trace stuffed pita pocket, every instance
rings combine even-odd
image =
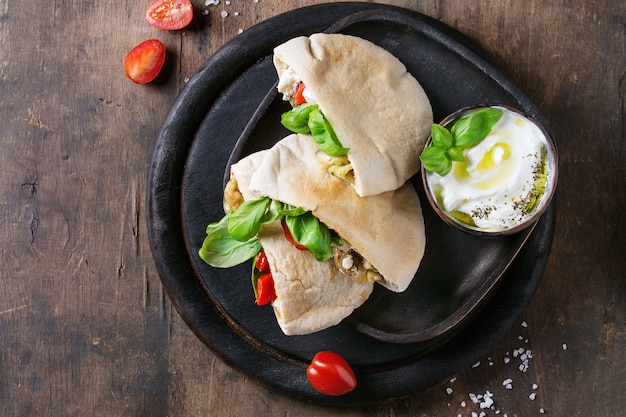
[[[433,116],[428,98],[418,82],[398,59],[383,48],[361,38],[339,34],[315,34],[308,37],[296,37],[274,48],[274,62],[279,78],[278,89],[294,106],[293,110],[283,115],[283,125],[297,133],[312,133],[320,149],[329,156],[324,163],[330,172],[350,183],[360,196],[369,196],[397,189],[419,170],[419,156],[430,133]]]
[[[263,279],[258,260],[262,255],[269,264],[274,293],[271,302],[279,326],[285,335],[303,335],[323,330],[339,323],[367,300],[372,291],[374,282],[366,279],[359,279],[341,272],[332,259],[322,262],[318,261],[311,251],[297,249],[286,237],[280,221],[264,223],[256,236],[258,247],[253,247],[243,258],[255,256],[253,271],[253,285],[258,303],[259,297],[265,297],[260,291],[258,279]],[[254,201],[259,198],[258,193],[251,192],[248,187],[250,179],[268,151],[260,151],[243,159],[231,167],[231,178],[225,190],[225,207],[229,213],[246,201]],[[206,243],[200,251],[200,256],[214,266],[230,266],[243,261],[228,259],[240,256],[227,249],[226,254],[210,253],[212,245]],[[220,262],[224,256],[227,263]],[[205,242],[212,239],[208,236]]]
[[[290,135],[270,149],[256,153],[231,166],[232,176],[224,192],[228,214],[220,223],[229,218],[234,219],[236,230],[239,217],[258,218],[258,227],[239,239],[253,246],[251,252],[262,250],[268,261],[274,281],[275,298],[271,303],[280,326],[285,334],[306,334],[337,324],[368,299],[375,281],[394,291],[404,291],[414,277],[424,252],[425,241],[423,220],[417,194],[408,182],[398,190],[370,197],[360,198],[351,186],[328,173],[317,158],[318,150],[309,135]],[[207,228],[208,236],[199,254],[207,263],[215,265],[211,259],[223,257],[229,262],[239,248],[223,251],[219,244],[217,257],[213,252],[216,246],[212,243],[225,237],[211,234],[217,227],[213,224]],[[248,251],[238,263],[255,256]]]

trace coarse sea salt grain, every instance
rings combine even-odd
[[[449,395],[453,393],[453,389],[449,387],[447,387],[446,390],[447,394]]]
[[[226,18],[229,14],[227,11],[223,10],[220,14],[222,18]]]
[[[219,5],[219,0],[205,0],[205,6],[215,5]]]

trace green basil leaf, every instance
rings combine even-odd
[[[245,201],[234,211],[230,214],[228,224],[228,231],[232,237],[236,240],[244,242],[249,240],[257,234],[261,226],[262,221],[271,201],[268,197],[263,197],[258,199]]]
[[[271,200],[269,207],[264,215],[261,220],[261,223],[269,223],[280,220],[285,216],[281,211],[281,205],[283,204],[275,200]]]
[[[205,262],[213,267],[226,268],[232,267],[240,264],[255,256],[261,249],[261,245],[259,239],[255,237],[245,242],[234,240],[228,231],[228,224],[230,215],[225,215],[219,222],[213,223],[208,225],[206,231],[207,234],[199,251],[199,257]]]
[[[349,148],[344,148],[341,144],[330,124],[319,109],[316,109],[310,112],[308,122],[311,134],[320,150],[328,155],[335,156],[345,155],[349,150]]]
[[[465,162],[465,158],[462,152],[459,148],[451,147],[446,150],[446,152],[449,158],[453,161],[461,162]]]
[[[453,146],[453,137],[449,130],[442,126],[437,124],[433,124],[431,128],[432,145],[435,147],[442,148],[446,149]]]
[[[461,149],[474,146],[481,141],[488,135],[492,128],[500,119],[503,114],[502,110],[491,108],[486,108],[475,112],[468,116],[460,119],[456,121],[450,130],[454,139],[454,146]]]
[[[297,207],[286,203],[278,202],[277,207],[278,213],[279,213],[284,216],[299,216],[307,212],[307,210],[301,207]]]
[[[294,217],[289,216],[285,217],[286,224],[296,242],[310,250],[318,261],[324,262],[331,258],[331,233],[327,226],[319,221],[310,211],[302,215]]]
[[[314,104],[306,104],[306,103],[295,107],[291,110],[282,114],[281,117],[281,124],[290,131],[297,133],[310,133],[309,122],[310,112],[318,109],[318,105]]]
[[[452,165],[452,161],[446,152],[446,149],[429,146],[425,147],[420,157],[420,159],[425,169],[431,172],[434,172],[442,176],[446,175],[450,172]]]

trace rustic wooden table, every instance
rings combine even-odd
[[[261,386],[222,362],[194,336],[170,303],[155,268],[146,231],[146,176],[151,155],[162,122],[181,89],[207,58],[243,30],[282,12],[322,2],[303,0],[192,0],[196,12],[192,26],[176,33],[151,28],[143,18],[148,2],[96,2],[91,0],[31,1],[0,0],[0,378],[0,414],[4,416],[244,416],[253,415],[450,416],[497,415],[520,416],[619,416],[626,407],[626,243],[621,222],[626,201],[625,143],[626,139],[626,3],[616,0],[551,2],[449,0],[433,2],[382,1],[420,12],[459,30],[487,51],[537,105],[553,129],[561,155],[555,234],[547,268],[534,296],[519,320],[480,362],[422,392],[373,407],[341,409],[309,404]],[[124,76],[122,61],[129,48],[148,38],[160,38],[168,49],[168,63],[159,82],[135,86]],[[486,393],[494,406],[483,408],[472,400]]]

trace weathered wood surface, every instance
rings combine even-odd
[[[128,2],[0,0],[0,414],[4,416],[164,416],[233,415],[470,416],[472,412],[516,416],[619,416],[626,407],[623,391],[626,380],[626,241],[621,223],[626,200],[625,140],[626,2],[614,1],[502,2],[453,0],[433,2],[385,1],[427,14],[463,32],[489,52],[539,107],[552,126],[560,150],[560,176],[556,232],[548,266],[537,292],[519,322],[482,362],[422,393],[367,409],[336,409],[306,404],[258,385],[221,362],[195,338],[172,307],[162,289],[151,258],[145,226],[145,186],[148,163],[162,121],[184,83],[213,52],[244,29],[278,13],[321,1],[237,0],[211,5],[195,0],[196,15],[191,28],[170,34],[150,27],[142,18],[149,1]],[[161,39],[168,49],[168,66],[159,83],[135,86],[123,76],[122,59],[131,46],[151,37]],[[493,392],[494,408],[482,410],[469,396]],[[526,370],[516,352],[530,350]],[[511,377],[512,389],[502,386]]]

